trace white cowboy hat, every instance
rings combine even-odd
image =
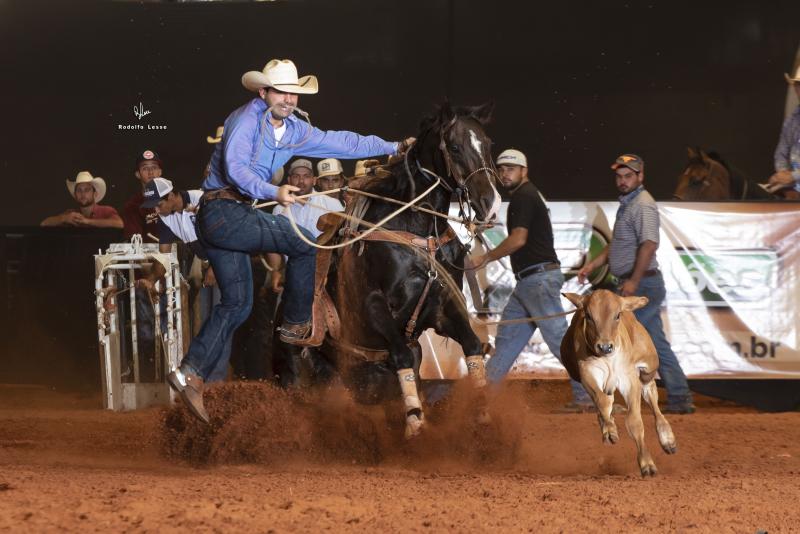
[[[800,66],[798,66],[796,70],[794,78],[791,77],[788,73],[784,73],[785,78],[787,82],[792,83],[800,83]]]
[[[220,142],[221,142],[224,130],[224,126],[220,126],[216,128],[216,133],[214,137],[208,136],[207,137],[207,142],[210,144],[216,144]]]
[[[91,183],[96,193],[95,196],[95,202],[98,203],[102,200],[106,193],[106,182],[100,177],[95,178],[87,171],[80,171],[77,175],[74,181],[66,180],[67,189],[74,198],[75,194],[75,190],[77,185],[81,183]]]
[[[261,88],[272,87],[281,91],[297,94],[316,94],[318,90],[317,77],[309,75],[298,78],[297,69],[292,61],[274,59],[269,61],[261,72],[255,71],[249,71],[242,76],[242,85],[250,91],[257,91]]]

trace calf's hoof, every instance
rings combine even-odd
[[[640,471],[643,478],[656,476],[657,472],[657,469],[655,465],[652,461],[640,463]]]
[[[659,442],[664,452],[668,454],[675,454],[678,448],[677,446],[677,442],[671,430],[658,432]]]
[[[615,444],[618,442],[619,438],[618,432],[615,429],[603,430],[603,442],[607,444]]]
[[[661,446],[664,452],[668,454],[674,454],[676,453],[678,449],[676,441],[674,439],[670,442],[663,442],[662,441]]]
[[[416,414],[406,416],[405,439],[411,439],[420,435],[425,427],[425,422],[423,414],[416,415]]]

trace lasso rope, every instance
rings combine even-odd
[[[444,182],[438,175],[420,166],[420,170],[436,178],[434,182],[430,187],[410,201],[406,202],[361,190],[350,188],[346,186],[323,192],[315,192],[295,197],[297,199],[305,199],[317,196],[340,192],[350,192],[396,204],[402,206],[376,223],[372,223],[339,211],[331,210],[319,205],[310,203],[316,208],[329,213],[335,213],[339,216],[359,223],[369,227],[365,232],[344,242],[331,245],[322,245],[314,242],[307,238],[295,221],[290,204],[284,213],[298,237],[308,245],[318,249],[331,250],[347,247],[363,239],[403,212],[410,208],[468,226],[476,224],[472,220],[464,217],[455,217],[440,212],[415,205]],[[465,313],[470,317],[470,321],[482,326],[529,323],[565,316],[573,313],[575,309],[550,315],[518,319],[494,321],[484,321],[474,318],[471,313],[467,310],[465,298],[462,291],[457,287],[447,271],[438,260],[429,258],[435,270],[446,275],[440,279],[454,294],[459,296],[458,301]],[[398,237],[389,237],[392,241],[410,248],[413,252],[421,257],[420,251],[413,245]],[[253,208],[261,208],[276,205],[279,201],[271,201],[252,205]],[[483,170],[488,176],[490,170],[497,177],[496,171],[485,166],[469,174],[468,179],[478,172]],[[408,153],[412,147],[408,147],[405,154],[406,172],[412,177],[407,161]],[[474,269],[485,268],[485,264]]]
[[[485,321],[478,319],[467,309],[464,294],[456,285],[446,268],[437,260],[426,255],[417,247],[398,236],[388,233],[386,238],[396,244],[405,246],[422,259],[426,261],[432,261],[434,269],[440,274],[439,281],[450,289],[454,295],[460,296],[457,300],[460,306],[472,322],[480,326],[495,326],[507,324],[518,324],[534,322],[561,317],[574,313],[576,309],[548,315],[517,319],[490,321]],[[384,222],[372,223],[351,215],[326,208],[316,204],[312,205],[328,213],[335,213],[340,217],[360,223],[369,227],[367,231],[359,237],[379,229]],[[327,249],[342,248],[333,244],[329,246],[316,244],[307,239],[290,214],[288,217],[294,229],[302,238],[305,242],[318,248]],[[358,241],[358,237],[348,241],[348,245]],[[304,197],[314,196],[312,193]],[[411,207],[409,203],[404,209]],[[482,266],[475,269],[486,268]]]
[[[370,234],[379,229],[386,223],[398,215],[411,207],[435,189],[439,184],[441,180],[437,175],[436,181],[427,189],[402,207],[389,214],[378,222],[370,226],[366,231],[355,237],[344,242],[333,245],[321,245],[314,242],[307,238],[300,229],[294,218],[290,207],[284,212],[298,237],[307,244],[318,249],[329,250],[343,248],[351,245],[365,238]],[[346,214],[341,214],[348,218],[355,219],[362,223],[367,222],[353,217]],[[335,212],[332,210],[327,210],[319,208],[329,212]]]

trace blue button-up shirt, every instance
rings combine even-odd
[[[301,155],[319,158],[334,158],[353,159],[395,154],[399,143],[386,141],[376,136],[363,136],[347,131],[323,131],[292,115],[284,120],[286,130],[280,140],[276,142],[274,128],[266,115],[267,104],[257,97],[231,113],[225,121],[223,140],[215,148],[209,167],[209,174],[202,186],[205,191],[229,187],[234,188],[243,194],[255,199],[274,199],[278,188],[270,183],[273,173],[295,155]]]
[[[775,171],[790,171],[795,181],[794,188],[800,192],[800,105],[794,113],[787,118],[783,125],[778,144],[774,155]]]

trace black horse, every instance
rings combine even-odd
[[[334,252],[326,287],[338,313],[341,326],[338,332],[328,332],[320,351],[361,403],[377,403],[402,396],[405,405],[406,437],[416,435],[425,423],[417,390],[417,379],[421,356],[417,337],[428,328],[459,343],[467,357],[467,367],[474,386],[481,388],[485,385],[484,352],[481,342],[472,330],[461,292],[465,248],[454,235],[446,219],[420,211],[409,209],[388,222],[368,238]],[[446,214],[454,197],[462,204],[463,212],[479,223],[495,218],[501,200],[493,182],[496,175],[490,154],[491,142],[483,129],[491,114],[491,105],[467,108],[453,108],[446,103],[432,116],[423,121],[415,143],[404,158],[382,168],[376,177],[367,180],[359,188],[374,194],[407,202],[424,192],[440,179],[440,183],[417,205]],[[350,204],[362,207],[361,220],[374,224],[398,208],[398,204],[371,198],[367,206],[361,200]],[[371,228],[370,224],[356,224],[344,240]],[[487,417],[481,405],[478,418]]]

